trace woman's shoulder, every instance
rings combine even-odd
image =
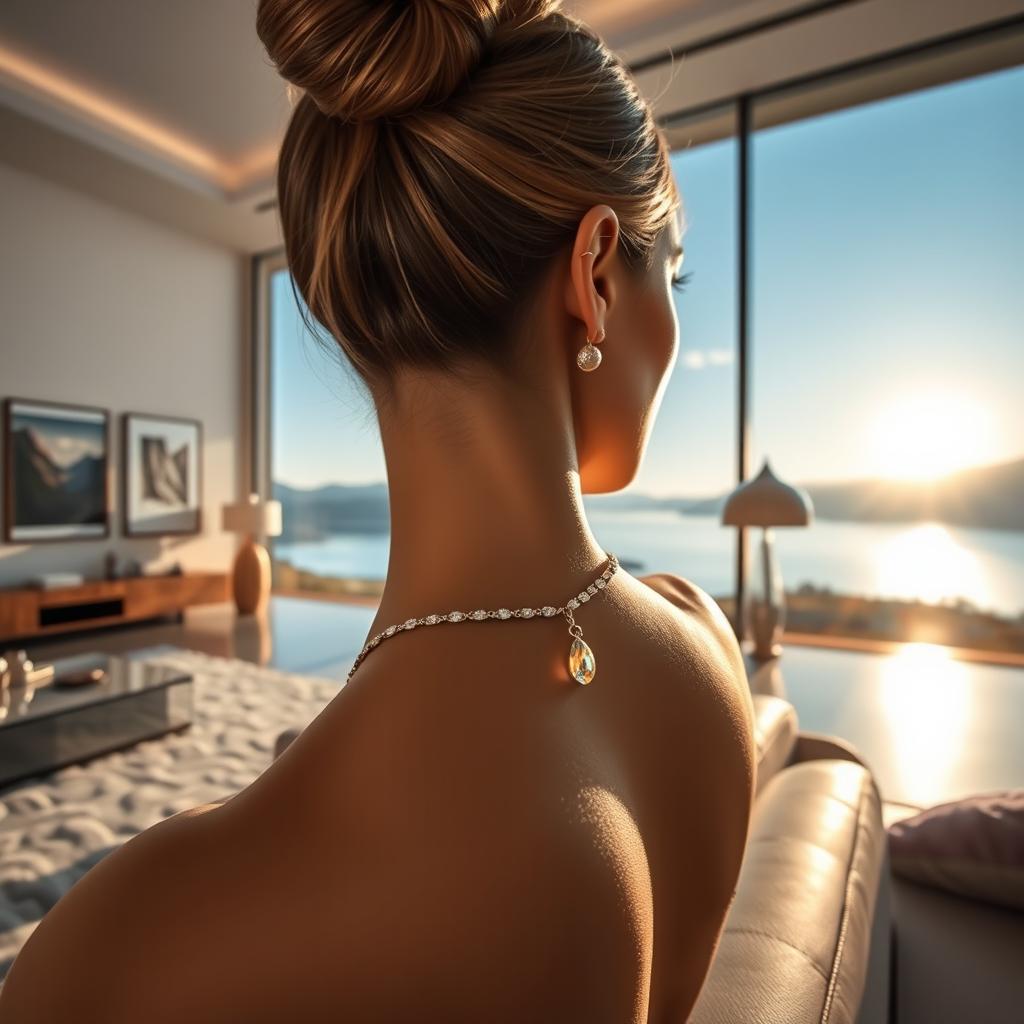
[[[640,582],[661,597],[681,626],[680,643],[689,661],[717,684],[720,693],[738,700],[744,714],[749,715],[751,730],[753,726],[753,712],[744,660],[733,627],[718,602],[693,582],[672,573],[657,573],[638,578]]]
[[[103,859],[66,894],[30,936],[0,993],[0,1019],[35,1024],[81,1019],[127,1022],[318,1019],[331,1013],[358,1019],[494,1019],[495,1006],[519,1020],[553,1003],[565,1019],[620,1020],[633,995],[629,978],[590,979],[595,934],[611,951],[604,962],[629,964],[629,935],[616,928],[622,912],[610,886],[607,900],[597,898],[597,887],[610,884],[601,862],[582,858],[579,836],[530,815],[529,781],[464,758],[469,748],[452,737],[393,747],[381,741],[370,761],[360,751],[328,749],[327,741],[346,734],[308,727],[309,735],[300,736],[256,782],[222,805],[196,808],[155,825]],[[369,724],[364,707],[352,703],[342,707],[354,733]],[[553,982],[549,966],[558,963],[560,978]]]
[[[211,821],[221,810],[221,804],[206,804],[175,815],[145,830],[106,856],[75,883],[36,926],[13,963],[0,994],[0,1019],[34,1024],[72,1019],[102,1019],[112,1024],[139,1018],[153,1021],[172,1020],[175,974],[183,968],[187,979],[190,968],[201,967],[203,955],[217,953],[208,943],[209,931],[203,926],[203,908],[209,906],[202,865],[209,864]],[[141,991],[152,982],[154,992],[168,992],[167,1012],[158,1006],[150,1015],[148,1000],[153,997]],[[164,959],[161,953],[173,951],[175,959]],[[147,1004],[144,1011],[139,999],[146,995]]]
[[[718,603],[693,582],[672,573],[659,573],[639,579],[658,596],[657,606],[662,613],[661,628],[664,644],[657,697],[662,698],[661,714],[677,741],[663,743],[665,757],[683,770],[680,784],[689,788],[681,797],[700,804],[709,815],[721,815],[735,840],[732,845],[740,850],[745,842],[755,783],[756,761],[755,716],[743,656],[732,625]]]
[[[359,934],[354,918],[332,898],[332,879],[313,835],[303,831],[293,808],[250,796],[255,784],[223,802],[195,807],[153,825],[107,855],[73,885],[42,919],[19,953],[0,992],[0,1020],[28,1024],[55,1024],[70,1020],[102,1020],[105,1024],[244,1021],[253,1023],[315,1017],[323,977],[334,976],[324,959],[326,915],[332,909],[339,928],[352,924],[352,935]],[[334,934],[334,956],[342,960],[348,952]],[[292,805],[302,805],[302,793],[296,793]]]
[[[737,655],[739,651],[731,625],[718,603],[699,586],[681,576],[666,572],[647,574],[637,579],[674,607],[690,615],[709,630],[718,642]]]

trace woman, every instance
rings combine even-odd
[[[229,801],[177,815],[135,838],[90,871],[41,923],[15,964],[0,1006],[3,1021],[41,1021],[684,1022],[707,973],[737,880],[754,785],[750,706],[737,644],[723,615],[701,591],[673,575],[633,578],[602,550],[586,521],[580,493],[617,491],[634,478],[679,344],[671,290],[682,260],[675,190],[664,143],[628,74],[602,44],[549,0],[393,0],[260,0],[257,31],[282,74],[302,91],[281,151],[278,195],[290,269],[308,307],[361,374],[377,408],[389,476],[392,528],[387,584],[365,648],[346,687],[259,780]],[[465,612],[432,626],[428,615]]]

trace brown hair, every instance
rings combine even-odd
[[[522,307],[549,261],[571,244],[583,213],[604,202],[617,211],[623,256],[628,266],[648,269],[656,239],[678,205],[665,143],[627,70],[591,31],[558,9],[558,0],[259,0],[257,32],[283,76],[303,91],[285,135],[278,167],[278,197],[290,272],[310,312],[332,334],[364,378],[384,383],[400,364],[456,370],[470,358],[506,361]]]

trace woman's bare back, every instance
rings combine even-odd
[[[735,884],[745,839],[753,784],[753,749],[748,698],[732,634],[697,591],[673,576],[649,577],[642,583],[624,573],[577,618],[597,655],[597,678],[584,690],[566,677],[569,638],[562,619],[477,623],[397,637],[374,652],[333,702],[256,782],[222,806],[175,817],[135,839],[94,869],[39,927],[38,950],[11,974],[21,1001],[36,966],[78,945],[77,1009],[93,994],[109,1020],[238,1020],[480,1021],[684,1022],[703,981]],[[81,952],[81,939],[98,914],[110,922],[106,929]],[[25,1022],[60,1019],[42,1011]]]

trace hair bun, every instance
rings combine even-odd
[[[354,122],[405,114],[422,105],[440,102],[449,97],[478,63],[488,39],[498,25],[518,24],[542,17],[559,8],[559,0],[259,0],[256,31],[282,76],[306,92],[323,113]]]

